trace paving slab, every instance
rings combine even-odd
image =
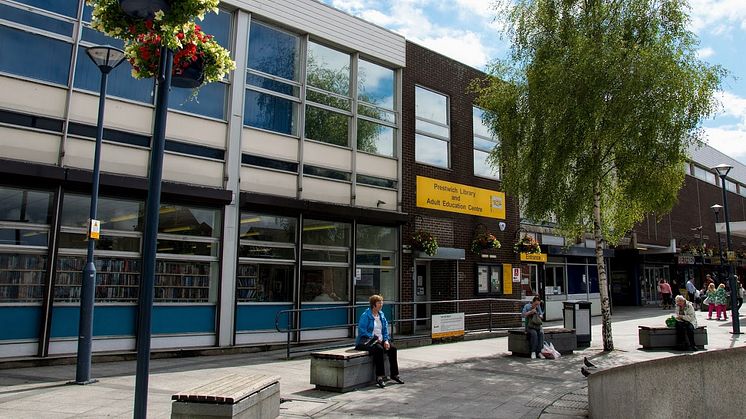
[[[556,360],[534,360],[511,356],[507,350],[507,337],[439,344],[398,350],[404,385],[389,385],[383,389],[373,386],[342,394],[318,391],[310,383],[310,362],[308,358],[284,360],[284,351],[188,358],[152,359],[147,412],[149,418],[168,418],[170,414],[170,395],[229,374],[271,374],[280,376],[282,403],[280,407],[281,417],[293,418],[302,417],[327,418],[368,417],[519,418],[566,419],[587,416],[587,384],[580,372],[584,356],[602,368],[661,358],[687,356],[687,352],[672,350],[641,350],[638,344],[637,325],[662,326],[670,311],[636,307],[616,309],[613,316],[614,352],[602,352],[600,318],[593,318],[592,345]],[[88,386],[66,385],[75,375],[75,365],[50,366],[0,370],[0,418],[132,418],[135,362],[93,363],[92,376],[100,381]],[[698,312],[698,324],[708,326],[709,350],[741,346],[746,342],[744,335],[730,335],[731,322],[706,321],[706,313]],[[546,327],[561,326],[561,322],[549,322]]]

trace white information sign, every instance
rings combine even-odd
[[[433,315],[432,318],[432,339],[456,336],[460,336],[464,335],[464,313],[449,313],[451,314]]]

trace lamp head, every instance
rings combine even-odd
[[[715,213],[716,214],[720,213],[719,212],[723,207],[724,206],[717,204],[715,204],[711,206],[711,208]]]
[[[102,46],[94,46],[86,48],[86,52],[89,57],[99,68],[102,73],[106,74],[123,62],[125,58],[125,53],[120,49],[107,45]]]
[[[733,167],[733,166],[725,164],[720,164],[710,169],[715,172],[719,177],[724,178],[729,172]]]

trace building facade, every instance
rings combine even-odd
[[[365,300],[376,291],[394,303],[401,298],[400,226],[404,221],[401,186],[401,85],[406,56],[404,38],[312,0],[260,1],[223,1],[219,15],[207,15],[201,27],[232,52],[238,68],[227,81],[203,86],[194,101],[189,90],[171,88],[158,239],[155,302],[153,313],[153,349],[284,342],[287,334],[276,331],[276,321],[285,329],[340,325],[339,329],[313,330],[293,335],[299,340],[348,335],[354,312],[330,309]],[[4,43],[0,58],[0,170],[4,174],[0,192],[0,317],[13,320],[0,333],[2,356],[58,355],[76,352],[81,272],[83,268],[100,73],[85,54],[85,47],[98,44],[122,45],[89,28],[91,9],[82,2],[20,1],[0,1],[0,38]],[[101,165],[102,171],[98,215],[103,233],[95,254],[98,269],[94,318],[94,351],[128,351],[135,348],[138,289],[153,106],[153,80],[133,80],[126,62],[110,74]],[[283,309],[328,308],[317,313],[290,317]]]

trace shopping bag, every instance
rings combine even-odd
[[[560,355],[558,351],[556,351],[556,350],[551,342],[544,342],[543,347],[541,351],[541,354],[547,359],[556,359],[560,357]]]

